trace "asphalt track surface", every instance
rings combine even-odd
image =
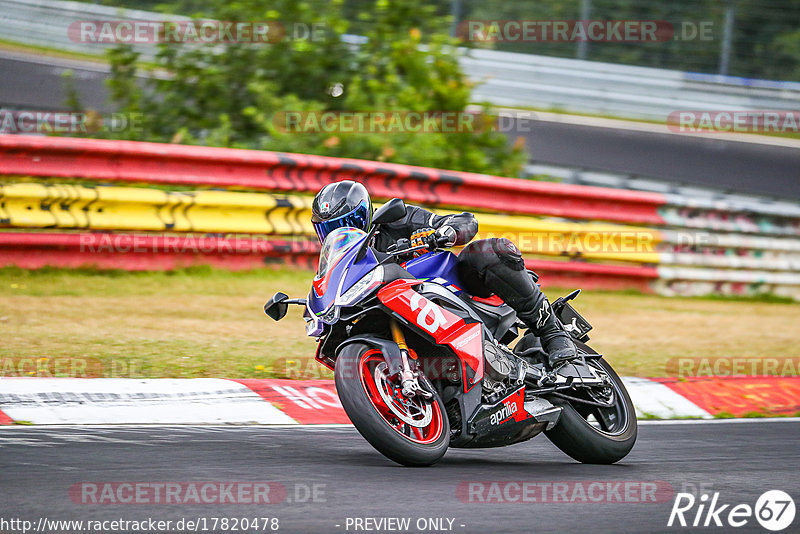
[[[23,110],[31,109],[53,111],[66,109],[65,102],[67,97],[63,76],[66,71],[72,72],[73,85],[84,107],[110,113],[109,93],[105,85],[109,70],[106,65],[79,60],[55,59],[48,57],[0,50],[0,106]]]
[[[691,135],[674,135],[534,120],[524,122],[524,128],[515,127],[507,134],[513,139],[522,135],[533,162],[577,167],[638,175],[727,191],[800,199],[800,150],[794,148],[696,137]],[[61,76],[67,68],[73,72],[74,85],[83,106],[106,113],[111,110],[104,81],[108,76],[108,67],[99,63],[54,58],[0,50],[0,106],[29,110],[63,110],[66,96]]]
[[[719,503],[754,503],[768,489],[781,489],[800,500],[800,475],[797,468],[797,444],[800,439],[800,420],[789,420],[654,424],[641,425],[637,446],[623,462],[612,466],[581,465],[570,460],[542,436],[516,446],[486,450],[450,450],[435,467],[414,469],[398,467],[373,450],[352,428],[216,427],[16,427],[0,430],[0,518],[99,520],[125,519],[130,520],[229,517],[279,517],[281,532],[356,532],[347,526],[347,518],[409,517],[413,525],[419,518],[452,518],[452,532],[475,533],[521,532],[679,532],[696,529],[666,526],[676,491],[720,492]],[[102,482],[272,481],[287,488],[287,499],[279,504],[254,505],[238,504],[75,504],[67,494],[73,483]],[[666,498],[656,503],[469,503],[456,496],[459,484],[478,481],[583,482],[664,481],[672,487]],[[739,532],[767,532],[752,518]],[[308,487],[318,487],[316,502],[302,502]],[[785,532],[799,531],[800,514]],[[416,530],[414,526],[408,532],[449,532],[445,530]],[[709,529],[728,532],[730,528]]]
[[[800,199],[800,151],[796,148],[704,138],[690,134],[646,133],[621,129],[534,121],[530,134],[526,134],[526,147],[533,162],[639,175],[682,184],[739,193],[763,195],[785,199]]]

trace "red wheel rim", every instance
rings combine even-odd
[[[377,350],[372,350],[367,352],[361,357],[359,365],[359,376],[363,389],[374,408],[388,426],[401,436],[415,443],[424,444],[431,444],[439,439],[443,430],[443,423],[442,414],[437,401],[430,401],[430,405],[419,399],[408,399],[402,395],[400,386],[387,379],[376,380],[376,370],[382,364],[386,366],[386,362],[381,352]],[[401,420],[400,416],[411,420],[415,420],[419,423],[424,421],[422,415],[426,413],[430,413],[430,420],[422,426],[415,426]],[[388,405],[378,388],[383,388],[384,395],[392,399],[392,407]]]

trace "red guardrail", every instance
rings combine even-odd
[[[532,181],[361,160],[247,150],[124,141],[14,135],[0,135],[0,174],[48,177],[74,177],[93,180],[248,188],[257,190],[315,192],[327,183],[343,179],[353,179],[364,183],[376,198],[401,197],[408,201],[432,205],[514,213],[645,224],[664,224],[657,208],[665,204],[665,197],[661,194]]]
[[[309,241],[273,241],[258,239],[202,237],[138,234],[20,232],[0,232],[0,267],[13,265],[34,270],[46,266],[75,268],[80,267],[94,267],[104,269],[145,270],[165,270],[196,265],[209,265],[232,270],[252,269],[274,264],[279,266],[287,264],[310,269],[316,269],[319,244]],[[650,282],[658,277],[657,269],[650,267],[598,264],[571,261],[527,260],[527,266],[540,274],[542,284],[551,286],[614,289],[636,289],[651,291]]]
[[[319,245],[309,241],[274,241],[262,239],[226,238],[139,234],[82,233],[46,233],[0,232],[0,266],[14,265],[29,269],[35,269],[47,266],[72,268],[83,267],[95,267],[103,269],[146,270],[166,270],[197,265],[209,265],[232,270],[252,269],[274,264],[281,266],[286,264],[306,268],[316,268]]]

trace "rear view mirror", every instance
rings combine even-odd
[[[287,294],[278,291],[264,306],[264,313],[277,322],[286,315],[288,310],[288,303],[284,302],[289,298]]]
[[[405,216],[406,212],[406,207],[402,199],[395,198],[387,202],[375,211],[372,222],[374,226],[394,222]]]

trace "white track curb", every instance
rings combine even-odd
[[[317,381],[313,387],[304,387],[303,381],[294,381],[288,388],[285,381],[259,380],[259,387],[271,390],[270,402],[255,390],[236,381],[224,379],[134,379],[2,378],[0,382],[0,411],[11,420],[43,425],[62,424],[246,424],[291,425],[309,422],[304,414],[325,418],[325,413],[338,414],[328,422],[340,422],[342,410],[329,382],[327,394]],[[640,418],[712,418],[711,414],[662,384],[643,378],[623,377]]]

